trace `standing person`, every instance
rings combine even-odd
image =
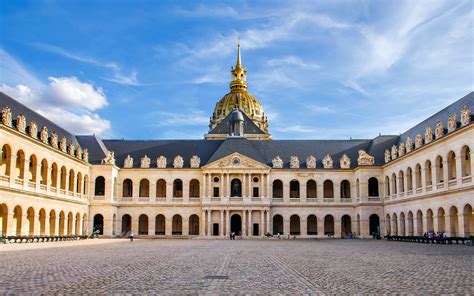
[[[130,235],[130,242],[133,242],[134,236],[133,232],[131,232]]]
[[[279,232],[277,233],[278,239],[282,239],[280,237],[280,233]]]

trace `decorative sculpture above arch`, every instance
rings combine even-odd
[[[358,165],[363,165],[370,166],[374,165],[375,161],[375,158],[366,153],[364,150],[359,150],[358,153],[359,154],[358,161]]]
[[[34,121],[32,121],[29,126],[29,135],[34,138],[37,139],[38,132],[38,128],[36,122]]]
[[[448,132],[451,132],[455,130],[457,126],[456,115],[455,113],[451,115],[448,118]]]
[[[201,161],[199,157],[195,155],[190,159],[190,164],[191,168],[198,168],[200,167],[200,163]]]
[[[444,134],[444,129],[443,122],[440,120],[438,120],[436,124],[435,133],[435,138],[437,139],[441,138]]]
[[[309,155],[311,156],[307,157],[306,161],[306,165],[308,169],[315,169],[316,167],[316,157],[313,156],[313,155]]]
[[[20,114],[17,116],[16,125],[17,130],[23,133],[26,133],[26,117],[22,114]]]
[[[151,161],[149,157],[146,154],[145,156],[141,158],[141,160],[140,167],[143,168],[149,168],[150,166]]]
[[[415,144],[415,149],[420,148],[423,144],[423,138],[421,134],[417,134]]]
[[[351,161],[349,157],[345,154],[343,154],[343,155],[340,159],[340,168],[345,169],[349,169],[350,167]]]
[[[102,159],[101,164],[108,164],[115,165],[115,162],[114,151],[107,151],[106,156],[106,157]]]
[[[471,110],[466,106],[464,106],[461,112],[461,126],[464,126],[468,125],[471,121]]]
[[[290,159],[290,168],[298,168],[300,167],[300,163],[298,157],[296,156],[291,156]]]
[[[325,169],[329,169],[333,168],[333,162],[332,158],[328,153],[323,159],[322,161],[323,165],[323,166]]]
[[[7,106],[2,109],[2,123],[7,126],[12,127],[12,115],[11,108]]]
[[[176,168],[183,168],[184,164],[184,162],[183,158],[179,155],[175,157],[173,163],[173,167]]]
[[[43,143],[48,144],[48,130],[46,126],[43,126],[40,132],[40,139]]]
[[[425,144],[427,144],[431,142],[432,142],[433,138],[433,135],[431,126],[427,126],[425,132]]]
[[[167,162],[167,161],[166,157],[162,156],[159,156],[157,159],[157,167],[160,168],[166,168]]]
[[[385,163],[386,163],[390,162],[391,158],[391,154],[389,150],[387,149],[386,148],[384,155],[385,159]]]
[[[406,141],[406,152],[408,153],[412,151],[413,149],[413,142],[411,138],[409,136]]]
[[[129,155],[128,154],[124,161],[124,168],[133,168],[133,158]]]
[[[272,159],[272,162],[273,168],[283,168],[283,163],[282,159],[278,156],[276,156],[276,157]]]

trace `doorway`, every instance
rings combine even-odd
[[[212,235],[214,236],[218,236],[219,234],[219,224],[217,223],[213,223],[213,228]]]
[[[259,225],[258,223],[254,223],[253,226],[253,236],[259,236]]]
[[[233,232],[237,235],[241,235],[242,231],[242,229],[241,216],[238,214],[233,214],[231,218],[231,232]]]

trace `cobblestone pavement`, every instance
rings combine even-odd
[[[430,245],[411,243],[361,240],[193,240],[136,240],[132,243],[126,240],[91,244],[77,241],[77,246],[43,248],[40,243],[36,249],[2,251],[1,244],[0,294],[141,294],[145,293],[190,294],[260,294],[264,293],[295,294],[304,293],[347,294],[389,293],[406,294],[474,294],[474,247],[451,245]]]

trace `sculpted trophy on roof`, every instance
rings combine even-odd
[[[237,61],[235,67],[231,69],[232,79],[230,86],[231,91],[224,96],[216,105],[210,120],[209,131],[215,128],[220,123],[236,108],[243,111],[262,132],[269,135],[264,139],[270,139],[270,135],[268,133],[268,122],[261,104],[254,96],[247,91],[246,68],[241,65],[240,43],[238,43],[237,54]]]
[[[132,168],[133,166],[133,158],[129,155],[128,154],[124,161],[124,168]]]
[[[12,114],[11,109],[10,107],[6,107],[2,109],[2,123],[7,126],[12,127]]]
[[[366,151],[362,150],[359,150],[358,153],[359,157],[358,158],[358,165],[374,165],[375,159],[374,161],[374,157],[369,155]]]

